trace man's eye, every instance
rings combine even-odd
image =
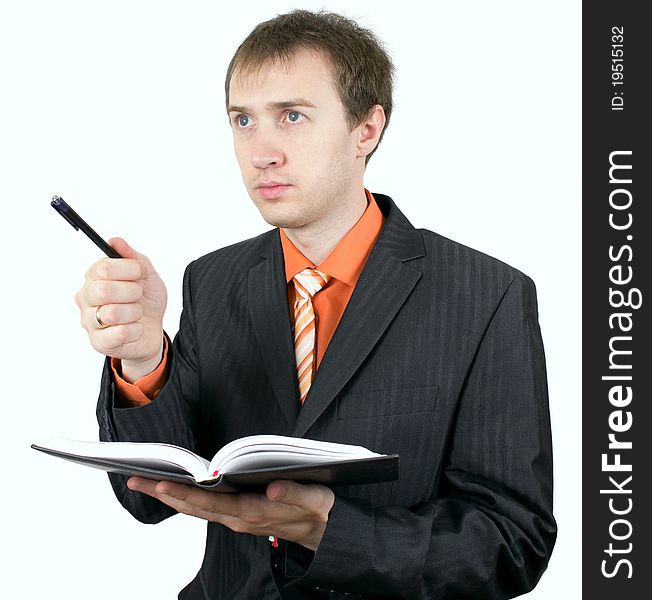
[[[241,128],[245,128],[250,126],[252,122],[252,120],[249,116],[245,115],[239,115],[236,119],[236,121],[237,125]]]
[[[290,122],[294,123],[298,122],[304,118],[303,114],[297,111],[289,111],[287,115],[287,120]]]

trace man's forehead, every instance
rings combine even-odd
[[[230,104],[242,104],[249,97],[267,92],[276,95],[265,100],[269,102],[279,102],[294,98],[302,98],[309,103],[314,103],[315,98],[310,98],[317,93],[323,93],[324,86],[328,85],[334,90],[332,83],[332,71],[330,61],[311,51],[303,50],[282,59],[265,61],[261,64],[253,67],[236,68],[230,81],[229,94]]]

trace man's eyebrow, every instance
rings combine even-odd
[[[291,100],[270,102],[266,104],[266,110],[281,110],[293,107],[297,107],[318,108],[315,104],[304,98],[296,98]],[[230,113],[232,112],[249,113],[250,109],[245,106],[229,105],[226,111]]]

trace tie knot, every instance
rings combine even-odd
[[[315,269],[307,268],[295,275],[293,279],[297,293],[302,297],[306,299],[310,299],[320,290],[324,287],[330,278],[327,274],[321,272]]]

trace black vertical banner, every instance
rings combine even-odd
[[[646,600],[652,597],[652,533],[650,513],[652,509],[652,332],[651,323],[652,289],[652,220],[650,216],[652,169],[650,143],[652,103],[649,90],[652,77],[652,38],[644,11],[647,4],[631,0],[583,2],[583,198],[582,202],[583,296],[583,546],[582,551],[583,597],[595,600],[608,599]]]

